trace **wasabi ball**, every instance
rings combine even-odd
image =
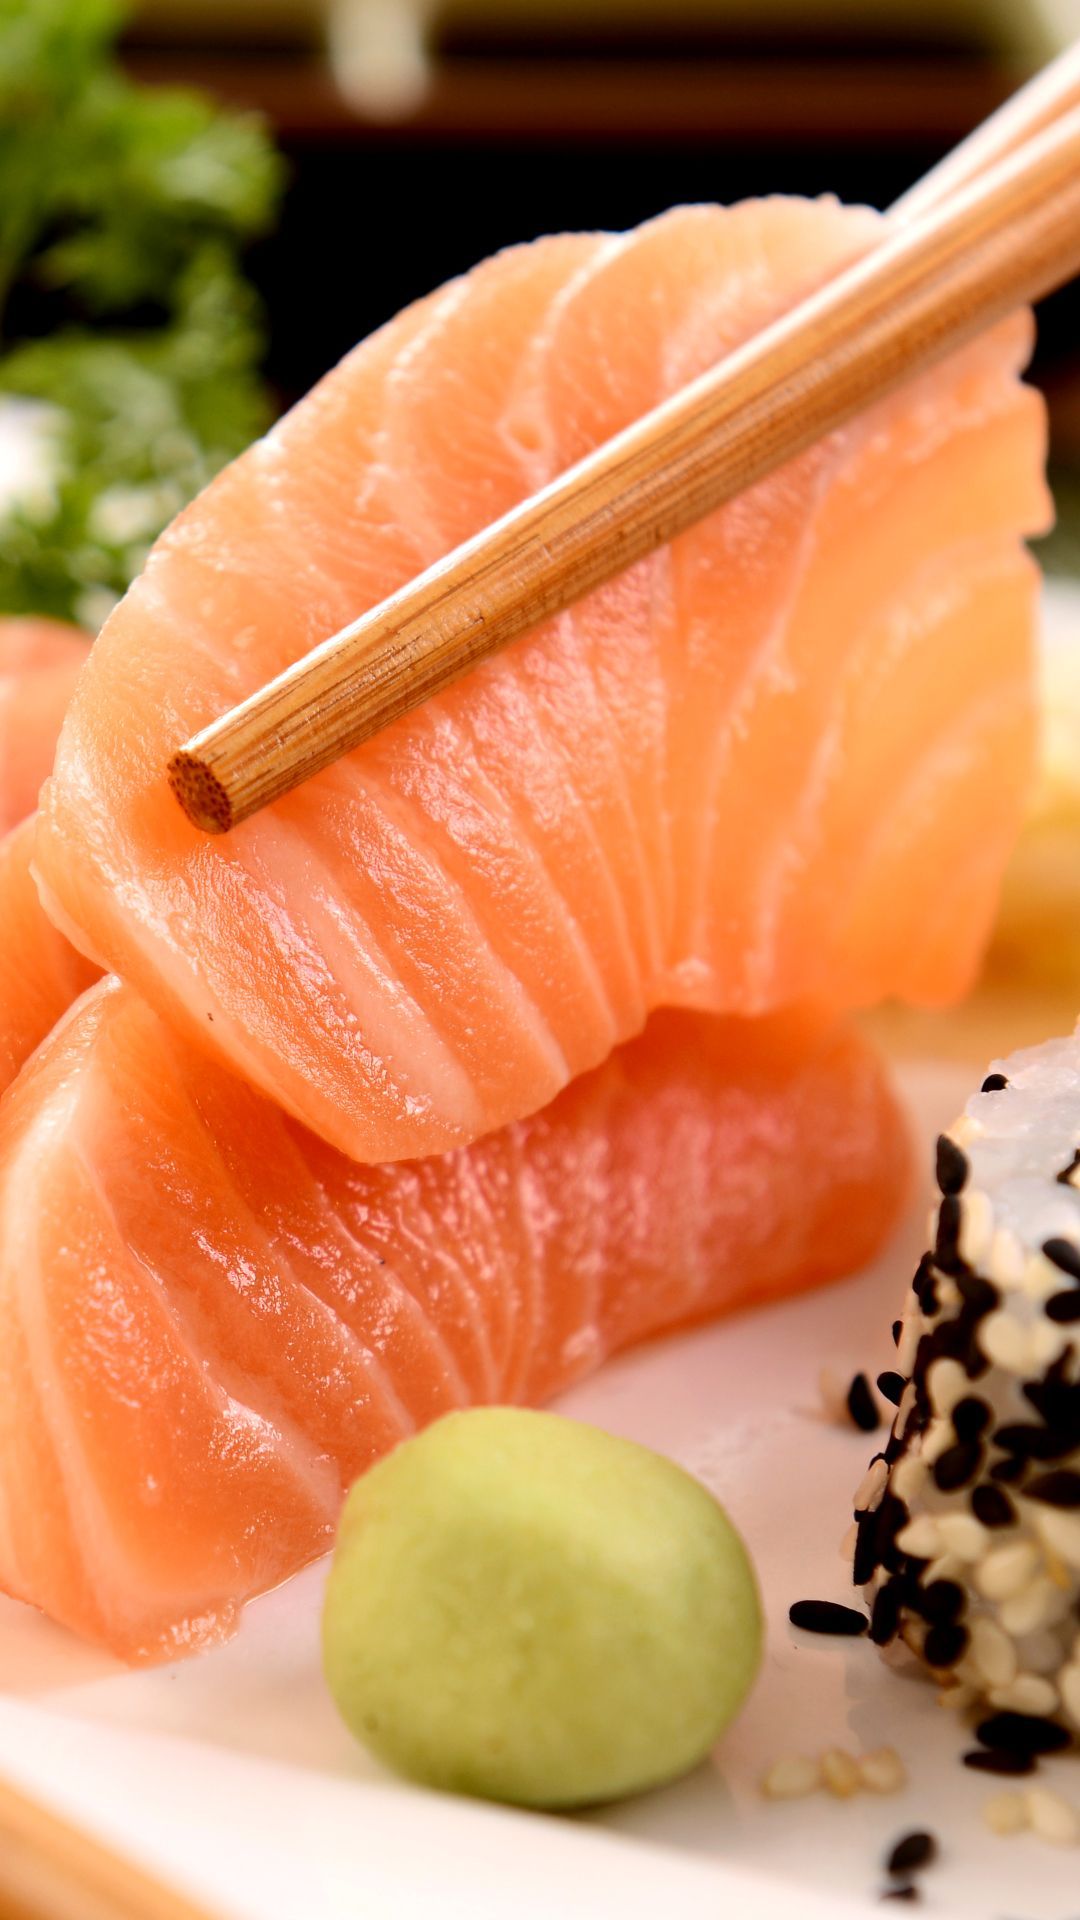
[[[399,1771],[430,1786],[536,1807],[568,1807],[615,1799],[672,1779],[701,1761],[738,1709],[758,1672],[762,1620],[754,1576],[741,1540],[712,1496],[688,1474],[645,1448],[558,1416],[497,1407],[452,1413],[397,1449],[355,1484],[344,1510],[325,1603],[323,1641],[327,1681],[344,1720],[365,1745]]]

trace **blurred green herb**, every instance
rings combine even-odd
[[[241,248],[271,222],[283,175],[281,163],[258,118],[227,112],[189,91],[139,88],[122,74],[112,54],[122,12],[113,0],[0,0],[0,609],[64,614],[94,626],[139,567],[150,542],[184,502],[267,424],[270,408],[257,372],[262,343],[258,301],[242,275]]]

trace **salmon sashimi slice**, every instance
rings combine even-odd
[[[109,978],[82,997],[0,1102],[0,1585],[131,1662],[175,1657],[228,1635],[245,1600],[287,1576],[328,1545],[346,1486],[381,1453],[444,1410],[479,1402],[540,1402],[631,1341],[853,1270],[875,1251],[902,1206],[909,1171],[906,1133],[876,1056],[855,1032],[783,1016],[753,1022],[668,1011],[538,1114],[446,1156],[377,1167],[350,1161],[169,1031],[130,989]]]
[[[72,946],[45,916],[30,872],[35,826],[31,817],[0,840],[0,1094],[6,1089],[27,1059],[74,1000],[98,977],[98,969]]]
[[[1018,379],[1031,347],[1031,316],[1018,315],[224,839],[209,840],[185,823],[165,783],[166,761],[184,738],[737,345],[876,239],[880,218],[864,208],[783,199],[678,209],[624,236],[569,235],[509,250],[411,308],[360,347],[177,519],[101,635],[70,711],[44,801],[35,862],[49,911],[84,950],[137,986],[159,1012],[340,1149],[369,1162],[442,1151],[538,1109],[666,1003],[754,1016],[815,999],[848,1008],[891,994],[944,1003],[972,981],[1023,806],[1032,758],[1036,571],[1021,538],[1048,524],[1042,401]]]
[[[78,629],[51,618],[0,618],[0,836],[35,810],[41,785],[52,768],[57,736],[79,672],[88,655],[88,638]]]

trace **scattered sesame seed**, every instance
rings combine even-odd
[[[1080,1819],[1075,1811],[1061,1796],[1042,1786],[1035,1786],[1025,1790],[1023,1797],[1030,1827],[1043,1839],[1057,1845],[1075,1845],[1080,1837]]]
[[[945,1548],[964,1562],[973,1562],[982,1558],[989,1548],[989,1538],[987,1531],[973,1515],[961,1512],[942,1514],[938,1520],[938,1534]]]
[[[865,1614],[853,1608],[833,1602],[809,1599],[795,1602],[789,1607],[789,1619],[792,1625],[812,1633],[845,1637],[853,1637],[867,1633],[869,1622]]]
[[[1036,1757],[1029,1753],[1015,1752],[1004,1749],[976,1749],[963,1754],[963,1764],[970,1769],[998,1776],[1022,1776],[1031,1774],[1036,1768]]]
[[[864,1432],[874,1432],[881,1424],[881,1417],[873,1396],[869,1381],[865,1373],[860,1371],[852,1379],[846,1398],[846,1410],[854,1426]]]
[[[1004,1710],[989,1717],[976,1726],[976,1737],[985,1747],[1036,1755],[1048,1754],[1060,1751],[1071,1744],[1071,1736],[1067,1730],[1043,1718]]]
[[[937,1844],[931,1833],[921,1830],[915,1830],[903,1836],[895,1843],[886,1860],[886,1871],[891,1875],[904,1876],[922,1870],[933,1862],[937,1854]]]
[[[1024,1798],[1020,1793],[1005,1792],[993,1796],[983,1804],[983,1821],[990,1831],[999,1836],[1008,1836],[1024,1831],[1029,1825],[1029,1812]]]
[[[940,1134],[936,1144],[936,1176],[938,1187],[943,1195],[950,1196],[959,1194],[966,1184],[970,1170],[966,1154],[945,1134]]]
[[[893,1747],[883,1747],[860,1758],[859,1769],[862,1784],[867,1790],[879,1794],[889,1794],[903,1790],[907,1783],[907,1772],[899,1755]]]
[[[891,1331],[894,1346],[899,1346],[903,1325],[902,1319],[897,1319],[892,1322]]]
[[[843,1799],[849,1798],[858,1792],[861,1782],[859,1765],[850,1753],[838,1748],[825,1750],[821,1757],[821,1770],[825,1788],[836,1797]]]
[[[988,1616],[980,1616],[972,1621],[970,1629],[970,1645],[971,1657],[981,1680],[988,1688],[1009,1686],[1015,1678],[1018,1668],[1018,1658],[1012,1639]]]
[[[776,1760],[761,1779],[760,1790],[764,1797],[773,1800],[786,1800],[805,1797],[814,1792],[822,1785],[822,1772],[819,1760],[808,1756],[794,1755]]]
[[[986,1093],[1005,1090],[1009,1087],[1009,1082],[1005,1075],[999,1072],[994,1072],[987,1076],[982,1083],[980,1091]]]

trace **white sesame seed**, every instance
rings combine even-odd
[[[841,1540],[839,1548],[839,1554],[841,1559],[848,1563],[853,1560],[857,1541],[857,1525],[853,1522],[846,1531]]]
[[[856,1493],[854,1503],[856,1511],[874,1512],[880,1504],[888,1479],[888,1467],[884,1459],[880,1458],[872,1462]]]
[[[901,1790],[907,1785],[907,1773],[901,1758],[892,1747],[884,1747],[861,1757],[858,1763],[861,1783],[867,1790],[880,1794],[890,1794]]]
[[[1042,1540],[1072,1568],[1080,1568],[1080,1514],[1040,1505],[1035,1516],[1035,1524]]]
[[[1038,1551],[1031,1542],[1017,1541],[992,1550],[975,1570],[974,1581],[977,1590],[986,1598],[993,1601],[1003,1601],[1021,1592],[1034,1577],[1039,1563]]]
[[[906,1453],[893,1467],[891,1479],[891,1489],[901,1501],[909,1505],[919,1496],[927,1479],[928,1468],[921,1456],[914,1453]]]
[[[1055,1363],[1066,1347],[1072,1344],[1072,1331],[1070,1327],[1057,1324],[1045,1318],[1039,1318],[1030,1327],[1028,1335],[1028,1363],[1033,1371],[1043,1371]]]
[[[1045,1576],[1038,1576],[1022,1589],[1003,1600],[999,1606],[999,1621],[1004,1630],[1016,1638],[1051,1623],[1062,1598],[1061,1590]]]
[[[1023,1831],[1029,1824],[1028,1809],[1022,1796],[1014,1792],[1002,1792],[986,1800],[982,1808],[984,1822],[990,1831],[1000,1836],[1012,1835]]]
[[[964,1368],[954,1358],[941,1358],[934,1361],[928,1369],[926,1378],[927,1390],[933,1409],[941,1415],[949,1415],[960,1400],[965,1397],[969,1389],[968,1377]]]
[[[914,1313],[905,1314],[902,1323],[901,1335],[897,1350],[896,1361],[897,1369],[904,1375],[911,1374],[923,1328],[922,1314],[917,1309]]]
[[[969,1655],[984,1684],[989,1687],[1007,1687],[1016,1678],[1017,1666],[1016,1650],[1008,1635],[987,1616],[977,1616],[970,1623]]]
[[[765,1799],[786,1800],[804,1797],[816,1791],[822,1784],[822,1772],[820,1762],[814,1757],[794,1755],[776,1760],[765,1774],[760,1785],[760,1790]]]
[[[1028,1370],[1028,1331],[1014,1315],[1004,1309],[998,1309],[988,1314],[979,1322],[976,1332],[976,1340],[984,1355],[994,1364],[1016,1375],[1024,1375]]]
[[[825,1751],[821,1757],[821,1772],[825,1787],[837,1798],[848,1799],[858,1792],[861,1782],[860,1767],[851,1754],[841,1749],[833,1748]]]
[[[955,1435],[951,1420],[946,1417],[938,1417],[933,1419],[921,1439],[920,1453],[925,1464],[928,1468],[955,1443]]]
[[[960,1225],[957,1244],[960,1257],[971,1267],[977,1267],[989,1251],[994,1229],[993,1207],[988,1195],[983,1190],[967,1187],[960,1199]]]
[[[998,1227],[993,1234],[987,1266],[988,1274],[998,1286],[1007,1291],[1016,1290],[1022,1286],[1026,1260],[1025,1251],[1018,1236],[1010,1228]]]
[[[993,1689],[988,1696],[991,1704],[998,1709],[1032,1715],[1045,1715],[1055,1712],[1058,1706],[1058,1691],[1047,1679],[1030,1674],[1020,1674],[1011,1684]]]
[[[927,1514],[923,1514],[908,1522],[896,1535],[896,1544],[900,1551],[920,1559],[930,1559],[938,1553],[940,1545],[937,1519]]]
[[[923,1582],[927,1587],[938,1580],[948,1580],[953,1581],[961,1579],[963,1575],[963,1564],[958,1557],[950,1553],[944,1553],[934,1560],[924,1569]]]
[[[1030,1827],[1043,1839],[1057,1845],[1075,1845],[1080,1836],[1080,1819],[1072,1807],[1059,1795],[1044,1787],[1030,1787],[1023,1794]]]
[[[973,1515],[957,1512],[942,1515],[937,1520],[937,1528],[940,1540],[945,1549],[962,1561],[971,1562],[981,1559],[989,1548],[989,1532]]]
[[[1034,1301],[1042,1303],[1054,1293],[1061,1290],[1062,1278],[1060,1269],[1056,1268],[1040,1251],[1029,1254],[1025,1265],[1022,1283],[1023,1292]]]
[[[916,1404],[916,1394],[913,1382],[909,1381],[904,1388],[898,1405],[894,1423],[894,1430],[897,1438],[902,1438],[905,1433]]]
[[[1080,1726],[1080,1665],[1070,1664],[1059,1673],[1059,1685],[1065,1709],[1075,1725]]]

